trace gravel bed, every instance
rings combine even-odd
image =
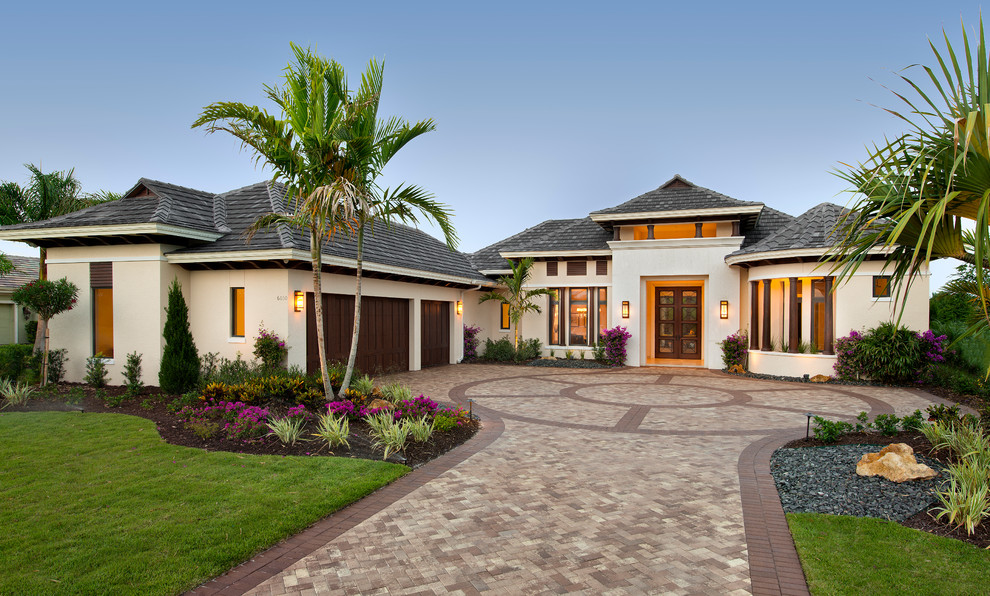
[[[894,521],[902,521],[926,509],[936,501],[936,488],[946,477],[941,472],[945,468],[938,462],[916,454],[917,460],[940,472],[934,479],[897,483],[878,476],[864,477],[856,475],[856,464],[864,453],[879,451],[884,446],[872,445],[843,445],[837,446],[777,449],[771,457],[771,470],[785,513],[816,513],[878,518]]]
[[[733,376],[750,378],[762,380],[768,380],[810,383],[810,376],[806,375],[799,377],[748,372],[742,374],[738,373],[730,373],[727,369],[723,368],[720,372]],[[856,386],[889,386],[896,387],[896,385],[886,385],[883,383],[867,380],[843,380],[833,376],[829,380],[819,384],[847,385]]]

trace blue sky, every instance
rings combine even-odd
[[[290,56],[289,41],[312,46],[343,64],[355,85],[370,56],[386,60],[383,112],[414,120],[434,118],[438,129],[407,146],[386,170],[385,184],[421,184],[454,209],[462,250],[473,251],[549,218],[579,217],[653,189],[675,174],[738,199],[759,201],[795,215],[823,201],[847,203],[844,183],[831,173],[840,163],[862,160],[866,145],[904,128],[878,107],[898,105],[884,84],[902,90],[896,74],[907,65],[932,62],[927,40],[940,38],[943,27],[957,38],[961,19],[974,26],[981,7],[973,2],[860,1],[856,2],[558,3],[492,3],[330,2],[6,3],[0,10],[0,116],[0,180],[26,181],[25,163],[41,164],[44,170],[74,168],[86,190],[126,191],[142,176],[219,193],[269,177],[231,138],[189,129],[202,107],[214,101],[233,100],[266,106],[261,85],[276,83]],[[34,254],[25,244],[0,243],[0,249],[17,254]],[[942,265],[937,273],[938,284],[953,265]]]

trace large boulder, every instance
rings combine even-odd
[[[879,453],[865,453],[857,464],[856,473],[861,476],[871,476],[878,475],[898,483],[910,480],[923,479],[928,479],[937,475],[936,471],[924,464],[918,463],[910,446],[903,443],[895,443],[883,448]]]
[[[825,375],[819,374],[810,378],[809,381],[813,383],[826,383],[830,381],[832,377]]]
[[[745,374],[746,372],[744,368],[740,365],[736,364],[732,366],[728,369],[729,374],[730,373],[737,374]]]

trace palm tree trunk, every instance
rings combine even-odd
[[[345,390],[349,387],[355,364],[358,345],[361,316],[361,297],[363,262],[363,237],[364,227],[362,223],[358,229],[356,269],[356,286],[354,320],[351,346],[346,370],[344,379],[340,389],[340,397],[343,398]]]
[[[316,323],[318,350],[322,377],[326,399],[329,403],[333,398],[333,393],[328,373],[325,339],[324,334],[324,315],[322,307],[322,262],[321,239],[317,235],[315,231],[311,231],[311,256],[313,271],[314,297],[314,311]]]
[[[514,345],[516,352],[518,352],[519,344],[519,327],[521,323],[521,317],[515,321],[514,330]]]

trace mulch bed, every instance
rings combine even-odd
[[[178,417],[166,408],[177,396],[164,394],[156,387],[147,387],[137,396],[126,400],[118,407],[110,407],[97,395],[97,391],[85,384],[63,383],[49,388],[51,395],[45,399],[30,400],[25,406],[7,408],[4,412],[19,411],[76,411],[133,415],[150,420],[155,423],[161,437],[170,444],[203,449],[209,451],[223,451],[248,454],[295,456],[334,456],[381,460],[382,452],[372,448],[372,440],[367,423],[358,420],[350,422],[350,449],[342,446],[330,450],[323,440],[300,442],[293,446],[283,445],[275,436],[249,442],[229,439],[220,435],[204,439],[187,429]],[[435,432],[429,441],[423,443],[409,442],[404,453],[388,457],[388,461],[417,467],[445,453],[467,441],[478,431],[479,423],[474,423],[442,432]],[[124,386],[109,386],[101,391],[112,397],[127,394]],[[84,395],[80,401],[73,403],[72,394],[78,396],[80,388]],[[311,430],[307,429],[304,436],[309,437]]]
[[[827,443],[814,438],[796,440],[786,444],[785,448],[817,447],[829,445],[848,445],[855,444],[888,445],[894,443],[904,443],[910,446],[916,454],[924,455],[947,465],[954,462],[948,450],[933,450],[931,444],[923,434],[917,431],[902,431],[896,435],[888,436],[872,432],[858,432],[845,434],[835,442]],[[990,523],[985,522],[977,527],[974,535],[968,535],[964,527],[954,528],[948,524],[944,517],[940,520],[936,519],[936,505],[932,505],[926,510],[918,513],[900,523],[904,526],[937,535],[956,539],[984,549],[990,548]]]

